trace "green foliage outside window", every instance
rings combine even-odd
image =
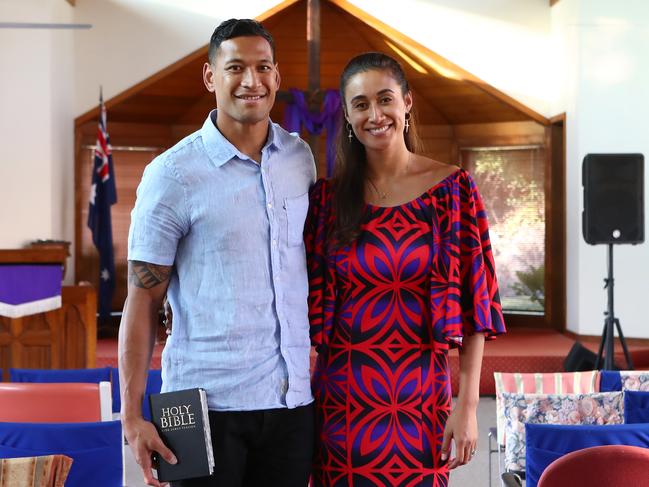
[[[466,166],[475,179],[486,206],[490,227],[490,234],[495,260],[503,309],[507,311],[520,311],[543,312],[545,303],[544,274],[545,240],[545,201],[543,176],[542,151],[537,148],[511,149],[502,150],[470,150],[465,152]]]

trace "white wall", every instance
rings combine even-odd
[[[15,248],[37,238],[70,238],[74,217],[70,203],[73,197],[65,180],[73,178],[72,153],[72,98],[73,92],[72,63],[72,33],[64,30],[20,29],[0,29],[0,63],[2,74],[0,81],[0,191],[4,202],[0,207],[0,248]],[[45,0],[0,1],[0,20],[16,22],[70,22],[72,8],[65,2],[53,2]]]
[[[548,0],[402,0],[398,2],[370,0],[348,0],[353,4],[403,33],[538,112],[547,116],[555,115],[548,110],[551,97],[551,70],[548,65],[551,25],[551,11]]]
[[[215,27],[224,20],[234,17],[243,18],[256,17],[280,2],[276,0],[240,0],[234,1],[204,0],[78,0],[74,12],[75,22],[93,24],[93,29],[78,32],[75,37],[75,78],[77,86],[74,108],[77,116],[97,106],[99,85],[103,86],[105,100],[109,99],[207,44]]]
[[[569,54],[565,67],[571,74],[564,81],[562,98],[567,101],[567,174],[568,328],[578,334],[595,335],[601,333],[607,293],[601,288],[606,272],[606,245],[591,246],[582,241],[580,220],[583,203],[581,181],[581,163],[587,153],[641,152],[649,157],[649,130],[646,123],[649,110],[649,63],[646,56],[649,51],[649,3],[642,0],[627,0],[623,3],[604,0],[561,0],[554,10],[557,32],[563,31],[563,46]],[[615,290],[615,310],[626,336],[649,338],[649,324],[645,307],[649,292],[649,250],[646,243],[638,246],[621,245],[614,248]]]

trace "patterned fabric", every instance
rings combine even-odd
[[[583,394],[530,394],[508,393],[502,393],[503,408],[506,420],[505,465],[506,470],[525,471],[525,424],[601,425],[622,424],[624,415],[624,401],[622,392],[614,392]]]
[[[598,392],[599,376],[598,371],[552,373],[510,373],[494,372],[496,396],[497,431],[497,440],[501,446],[505,446],[505,419],[501,395],[504,392],[515,393],[560,394],[573,394]]]
[[[466,172],[459,170],[413,201],[399,206],[385,208],[368,204],[359,237],[352,245],[336,247],[329,238],[333,225],[331,183],[320,180],[313,189],[305,237],[310,277],[310,313],[312,340],[318,351],[314,381],[317,444],[313,486],[447,486],[448,470],[439,457],[445,423],[452,407],[447,353],[450,346],[461,345],[463,336],[482,331],[489,338],[505,331],[500,305],[484,207],[473,182]]]
[[[7,458],[0,460],[0,487],[63,487],[71,467],[73,461],[70,457],[63,455],[48,455],[46,456],[25,457],[17,458]]]
[[[632,391],[649,391],[649,371],[620,371],[620,377],[623,391],[627,390]]]

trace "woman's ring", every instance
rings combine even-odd
[[[470,453],[471,457],[475,456],[476,452],[476,451],[474,448]]]

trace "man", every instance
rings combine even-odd
[[[272,36],[257,21],[231,19],[218,26],[211,38],[208,61],[203,67],[203,78],[208,91],[215,93],[218,110],[212,110],[202,128],[155,159],[146,169],[139,187],[129,234],[129,285],[119,337],[119,364],[122,393],[122,420],[125,434],[148,485],[161,485],[152,475],[151,454],[155,452],[173,464],[174,454],[164,446],[153,425],[141,417],[141,404],[161,303],[166,293],[173,310],[173,333],[168,339],[162,358],[163,391],[201,387],[206,389],[216,468],[213,476],[180,482],[178,486],[306,486],[310,469],[313,437],[307,310],[308,284],[302,235],[308,204],[308,190],[315,180],[315,165],[307,144],[268,120],[280,82]]]

